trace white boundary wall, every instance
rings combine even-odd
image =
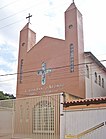
[[[83,139],[105,139],[106,137],[106,107],[104,108],[94,108],[90,109],[90,108],[74,110],[65,110],[63,111],[64,115],[65,116],[61,117],[62,122],[62,126],[60,134],[61,134],[61,139],[70,138],[76,139],[74,138]]]

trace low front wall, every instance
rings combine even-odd
[[[41,96],[36,96],[25,98],[20,98],[13,100],[0,101],[0,139],[60,139],[60,103],[61,97],[63,97],[61,93],[57,94]]]
[[[82,108],[76,109],[75,107],[75,109],[70,107],[70,109],[67,109],[63,111],[64,115],[63,118],[64,116],[63,125],[64,129],[61,129],[65,132],[63,133],[61,130],[62,138],[60,139],[68,139],[66,138],[75,139],[86,139],[84,138],[89,139],[105,139],[106,137],[106,107],[99,107],[97,104],[97,106],[93,108],[94,107],[90,108],[87,108],[87,105],[86,108]]]
[[[11,139],[11,138],[13,134],[13,116],[14,118],[13,114],[14,115],[13,100],[5,100],[7,101],[3,100],[1,101],[0,102],[0,139]]]
[[[13,139],[34,139],[60,139],[60,94],[53,94],[55,95],[40,96],[36,96],[28,98],[21,98],[16,100],[15,104],[15,108],[14,125],[14,132]]]

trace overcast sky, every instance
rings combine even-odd
[[[30,12],[32,15],[31,22],[33,30],[37,33],[37,41],[38,41],[44,36],[49,36],[64,39],[64,12],[68,7],[71,4],[72,0],[7,0],[0,0],[0,75],[4,75],[17,72],[17,60],[18,56],[19,38],[19,34],[20,30],[24,27],[27,22],[26,17]],[[100,60],[106,60],[106,6],[106,0],[75,0],[75,3],[78,9],[79,9],[83,16],[84,39],[84,43],[85,51],[90,51]],[[4,92],[5,93],[16,94],[16,75],[11,75],[9,76],[0,76],[0,90]],[[106,63],[102,63],[105,64],[106,66]]]

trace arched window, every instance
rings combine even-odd
[[[99,84],[101,87],[101,76],[99,74]]]
[[[102,88],[104,88],[104,79],[102,77]]]
[[[49,132],[53,133],[54,131],[54,106],[49,102],[45,100],[46,101],[41,101],[34,106],[33,113],[33,132],[42,133],[49,133],[47,132],[51,133]]]
[[[88,79],[89,77],[89,68],[87,64],[86,67],[86,71],[87,75],[86,75]]]
[[[95,71],[95,83],[97,83],[97,73]]]

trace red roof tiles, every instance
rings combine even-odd
[[[64,107],[74,106],[79,105],[84,105],[97,104],[101,104],[106,103],[106,97],[100,97],[98,98],[93,98],[85,99],[73,100],[69,102],[65,102],[64,105]]]

